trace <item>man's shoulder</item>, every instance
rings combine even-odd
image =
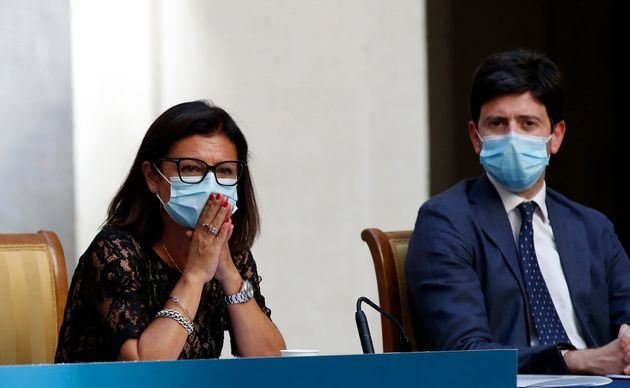
[[[469,207],[470,192],[472,187],[476,184],[479,178],[471,178],[462,180],[449,188],[426,201],[420,209],[441,209],[447,212],[461,212],[462,208]]]
[[[479,178],[472,178],[463,180],[446,190],[436,195],[427,201],[421,206],[417,216],[414,230],[418,233],[427,236],[427,237],[442,233],[446,230],[458,230],[458,233],[469,234],[471,229],[476,223],[475,217],[472,210],[470,196]]]
[[[595,209],[579,203],[570,199],[566,196],[552,189],[547,188],[547,200],[548,206],[554,206],[565,209],[573,216],[587,223],[606,224],[610,224],[610,221],[607,216]]]

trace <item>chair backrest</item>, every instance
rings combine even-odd
[[[0,364],[16,364],[53,363],[56,348],[58,332],[61,324],[68,290],[66,266],[62,246],[55,233],[50,231],[40,231],[32,234],[0,234]]]
[[[410,339],[413,351],[421,350],[417,341],[410,311],[408,305],[407,286],[406,282],[405,263],[409,241],[412,231],[398,231],[384,232],[376,228],[362,230],[361,237],[368,245],[372,256],[376,274],[380,307],[391,314],[402,323],[405,332]],[[382,324],[383,348],[384,352],[398,352],[402,350],[399,342],[400,334],[398,328],[390,320],[383,316],[381,320]]]

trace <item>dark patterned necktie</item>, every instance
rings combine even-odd
[[[549,345],[561,343],[570,343],[567,335],[557,313],[539,266],[534,246],[532,217],[536,206],[535,202],[523,202],[518,207],[522,217],[522,223],[519,235],[519,253],[529,299],[531,313],[541,345]]]

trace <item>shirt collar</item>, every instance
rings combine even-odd
[[[490,181],[497,191],[505,209],[508,214],[517,208],[522,202],[526,202],[527,200],[520,196],[508,190],[495,180],[491,175],[486,173],[486,174]],[[539,191],[530,199],[537,204],[537,208],[536,212],[542,217],[543,221],[547,221],[548,215],[546,204],[546,184],[543,180],[543,185]]]

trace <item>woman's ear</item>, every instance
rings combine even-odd
[[[159,179],[163,179],[159,175],[155,170],[152,164],[148,161],[144,161],[142,164],[142,168],[143,174],[145,178],[146,183],[150,192],[155,193],[159,192]]]

